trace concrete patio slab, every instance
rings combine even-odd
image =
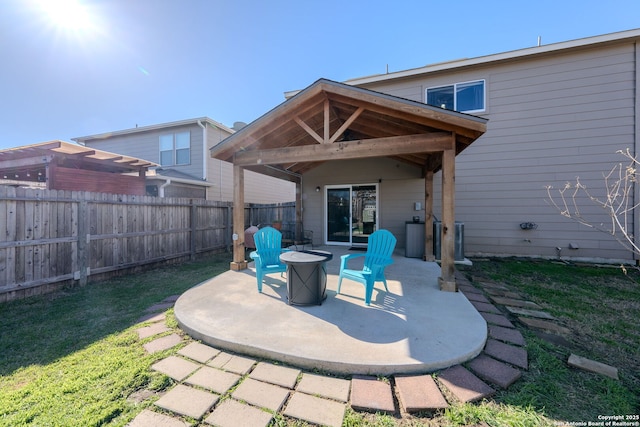
[[[248,427],[265,427],[270,423],[273,415],[261,409],[249,405],[243,404],[233,399],[227,399],[214,409],[214,411],[204,420],[206,423],[221,427],[235,427],[239,426]]]
[[[156,322],[151,325],[139,328],[136,331],[138,334],[139,339],[143,339],[162,333],[166,332],[170,330],[164,323]]]
[[[256,360],[246,357],[230,354],[225,352],[221,352],[213,358],[207,365],[242,375],[243,375],[249,372],[255,364]]]
[[[244,401],[255,406],[268,409],[275,412],[279,411],[289,396],[290,390],[278,386],[247,378],[235,389],[232,395],[235,399]]]
[[[220,353],[220,350],[214,348],[197,342],[193,342],[178,351],[178,355],[179,354],[201,363],[205,363]]]
[[[251,372],[249,377],[254,379],[288,388],[294,388],[301,371],[297,369],[276,365],[270,363],[260,362]]]
[[[186,377],[200,368],[200,365],[175,356],[169,356],[151,366],[151,369],[162,373],[178,381],[182,381]]]
[[[180,384],[178,384],[158,400],[155,404],[162,408],[179,414],[188,416],[199,420],[218,400],[220,396]]]
[[[181,343],[182,339],[179,335],[174,333],[164,337],[158,338],[143,345],[146,351],[151,354],[169,349]]]
[[[293,393],[293,394],[284,411],[284,415],[290,417],[310,422],[317,425],[332,427],[341,427],[343,422],[346,404],[309,395],[302,393]]]
[[[204,388],[212,391],[221,395],[225,393],[239,381],[241,377],[240,375],[229,372],[223,371],[219,369],[205,366],[201,368],[184,381],[188,384]]]
[[[188,427],[193,425],[179,419],[145,409],[128,424],[128,427]]]
[[[351,382],[348,380],[306,373],[304,373],[297,387],[297,391],[312,395],[315,395],[343,402],[347,402],[349,397]]]
[[[251,356],[280,361],[298,367],[345,374],[389,375],[401,373],[418,373],[431,372],[470,360],[482,352],[487,336],[486,322],[463,293],[442,292],[438,288],[439,264],[394,255],[394,263],[386,269],[389,293],[379,283],[374,291],[371,306],[364,306],[364,288],[361,284],[347,280],[343,282],[341,295],[336,294],[340,255],[348,253],[347,247],[320,247],[333,253],[333,260],[327,263],[327,298],[320,307],[287,305],[286,281],[277,274],[268,275],[261,294],[256,290],[255,272],[251,269],[240,271],[227,271],[185,292],[176,302],[174,312],[180,327],[194,338],[214,347]]]

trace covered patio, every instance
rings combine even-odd
[[[242,271],[230,270],[185,292],[175,303],[175,315],[180,327],[190,335],[214,347],[256,357],[279,361],[303,368],[343,374],[387,375],[408,373],[431,372],[473,359],[483,350],[487,337],[487,326],[484,319],[462,293],[441,292],[438,285],[439,268],[437,264],[394,254],[394,262],[387,270],[389,293],[380,283],[375,288],[370,307],[364,306],[364,288],[360,283],[344,280],[340,295],[336,294],[341,255],[349,252],[346,248],[320,247],[333,252],[334,256],[327,264],[327,298],[321,305],[305,306],[287,305],[287,278],[274,273],[268,276],[263,287],[263,293],[258,293],[253,265]]]
[[[302,225],[316,224],[313,236],[326,236],[328,225],[322,224],[323,209],[303,209],[304,197],[319,191],[320,187],[303,179],[312,171],[325,168],[324,175],[328,178],[349,168],[351,174],[349,179],[358,182],[383,181],[372,174],[379,165],[371,162],[389,158],[395,165],[391,170],[399,170],[402,164],[424,183],[424,192],[418,204],[424,207],[424,261],[434,261],[433,241],[434,201],[434,174],[441,171],[441,269],[438,279],[439,288],[444,291],[457,292],[454,273],[455,251],[455,157],[486,131],[486,119],[440,108],[398,97],[321,79],[210,149],[212,157],[234,163],[233,253],[232,270],[240,271],[247,267],[244,238],[244,171],[249,170],[291,181],[296,183],[296,212],[297,234],[302,233]],[[373,229],[397,227],[402,220],[391,213],[384,218],[379,214]],[[389,181],[393,183],[395,172],[389,172]],[[328,239],[321,237],[319,244],[326,244]],[[380,204],[385,206],[385,200],[381,198]]]

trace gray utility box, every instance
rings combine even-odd
[[[464,223],[460,222],[455,222],[455,231],[454,254],[454,261],[462,261],[465,259],[464,252]],[[441,259],[441,239],[442,223],[439,221],[434,221],[433,228],[434,226],[434,254],[436,259],[439,260]]]
[[[405,256],[411,258],[424,258],[425,234],[425,222],[406,222],[406,232]]]
[[[287,265],[287,296],[289,305],[321,305],[326,296],[326,262],[332,259],[332,253],[324,251],[288,251],[280,255],[280,260]]]

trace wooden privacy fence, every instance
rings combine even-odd
[[[88,283],[88,277],[170,260],[193,259],[199,253],[224,251],[230,246],[233,227],[232,203],[193,199],[164,198],[98,193],[18,188],[0,185],[0,302],[49,291],[64,282],[76,281],[80,284]],[[248,205],[246,215],[249,223],[253,217],[258,217],[266,223],[276,218],[295,216],[294,203],[280,205]]]

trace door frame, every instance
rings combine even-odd
[[[374,231],[379,228],[380,220],[380,211],[379,207],[380,201],[380,190],[379,183],[375,182],[367,183],[347,184],[335,184],[325,185],[323,189],[323,223],[324,233],[323,240],[325,245],[332,246],[356,246],[367,247],[367,243],[353,243],[353,237],[352,228],[349,226],[349,241],[347,242],[329,241],[328,210],[328,190],[336,188],[349,188],[349,222],[351,225],[353,216],[352,207],[353,187],[367,186],[371,186],[375,187],[376,208],[375,206],[376,218]]]

